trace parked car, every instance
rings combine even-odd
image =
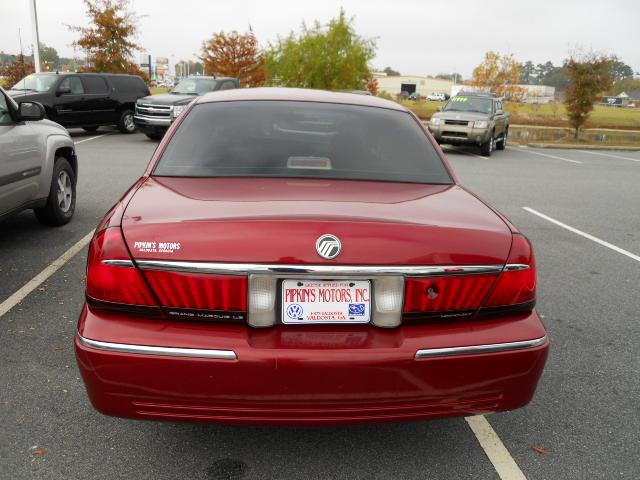
[[[46,118],[66,127],[81,127],[87,131],[92,132],[105,125],[116,125],[122,133],[133,133],[135,129],[133,118],[136,99],[149,95],[150,91],[142,78],[134,75],[120,74],[70,73],[56,73],[31,74],[19,81],[8,93],[18,101],[35,101],[44,105]]]
[[[76,200],[76,181],[78,173],[78,166],[74,144],[66,130],[61,126],[44,118],[45,110],[41,104],[33,101],[22,101],[18,104],[0,87],[0,220],[27,209],[33,209],[38,220],[45,225],[63,225],[70,221],[74,213]]]
[[[188,104],[196,97],[210,92],[240,88],[239,79],[228,77],[194,76],[181,80],[169,93],[152,95],[137,100],[134,122],[150,139],[160,140],[168,128]]]
[[[461,185],[420,120],[402,105],[372,96],[298,89],[265,88],[232,90],[195,98],[169,130],[162,148],[156,150],[145,173],[101,221],[89,246],[85,303],[78,322],[75,349],[81,373],[94,408],[109,415],[160,420],[311,425],[410,420],[510,410],[530,402],[544,366],[549,344],[544,326],[535,310],[536,272],[531,244],[508,220]]]
[[[490,156],[494,149],[503,150],[506,146],[508,137],[510,114],[504,111],[503,100],[488,94],[463,92],[450,99],[441,112],[432,115],[428,128],[438,143],[458,145],[477,145],[482,155]]]
[[[449,99],[451,97],[445,93],[432,93],[429,95],[427,95],[427,99],[430,101],[445,101]]]

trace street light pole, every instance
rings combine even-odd
[[[39,38],[36,3],[36,0],[29,0],[30,10],[32,23],[32,27],[34,46],[33,52],[34,56],[34,64],[36,74],[41,72],[40,58],[39,51]]]

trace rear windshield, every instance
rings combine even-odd
[[[182,123],[167,147],[154,172],[157,176],[213,177],[270,177],[317,178],[392,181],[418,183],[452,183],[451,179],[437,153],[422,129],[408,113],[389,109],[338,104],[288,101],[233,101],[205,103],[195,106]]]

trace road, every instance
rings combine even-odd
[[[531,238],[536,248],[539,273],[539,309],[547,324],[552,344],[551,355],[534,401],[525,409],[486,417],[526,479],[637,479],[640,475],[640,358],[636,341],[640,338],[640,260],[633,257],[640,254],[640,152],[586,152],[511,147],[488,158],[478,157],[472,149],[447,149],[447,155],[463,183],[500,209]],[[290,479],[366,479],[497,479],[501,477],[463,418],[404,424],[321,429],[241,427],[145,422],[104,417],[91,409],[76,367],[72,346],[77,316],[83,302],[85,247],[0,319],[0,420],[0,479]],[[56,229],[41,227],[29,211],[0,224],[0,304],[93,229],[106,210],[143,171],[156,145],[141,134],[126,135],[110,132],[104,136],[75,134],[80,166],[76,217],[69,225]]]

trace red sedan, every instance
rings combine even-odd
[[[85,304],[80,316],[75,344],[78,363],[92,404],[101,413],[123,417],[251,424],[333,424],[409,420],[500,411],[521,407],[531,400],[549,352],[546,330],[535,310],[536,272],[531,244],[505,217],[460,185],[438,146],[416,117],[399,104],[368,96],[293,89],[243,89],[220,92],[196,99],[178,118],[156,151],[145,173],[100,222],[89,248]]]

